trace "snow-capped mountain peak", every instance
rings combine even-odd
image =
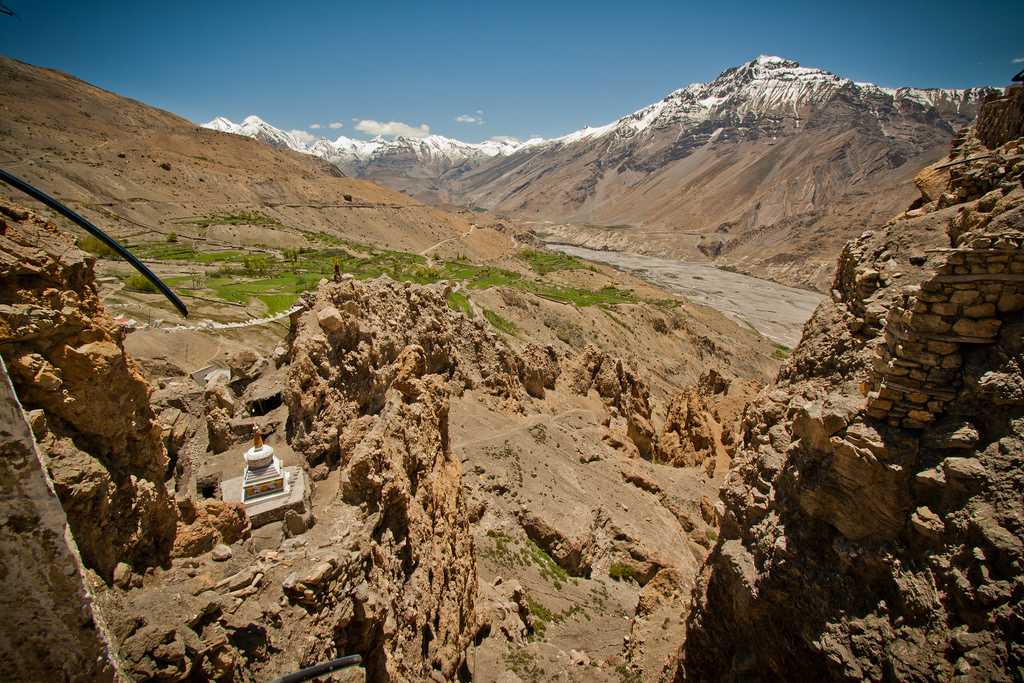
[[[285,130],[277,128],[255,115],[250,115],[240,123],[236,123],[225,117],[217,117],[202,125],[206,128],[253,138],[274,146],[321,157],[343,168],[365,163],[381,158],[400,155],[412,155],[422,162],[449,168],[471,161],[475,161],[490,157],[512,154],[522,146],[519,142],[507,139],[488,140],[480,143],[467,143],[436,134],[418,138],[401,136],[391,139],[376,137],[370,140],[361,140],[340,136],[334,140],[322,138],[307,144]],[[537,139],[527,142],[535,144]]]
[[[841,95],[861,104],[866,111],[913,108],[934,109],[947,118],[956,119],[962,109],[970,111],[988,89],[955,89],[887,88],[868,83],[858,83],[822,69],[801,66],[799,62],[782,57],[762,54],[743,64],[726,70],[710,83],[694,83],[670,93],[663,99],[602,126],[589,126],[552,139],[533,139],[523,142],[507,139],[493,139],[478,143],[468,143],[435,134],[419,138],[403,137],[360,140],[341,136],[334,140],[318,139],[309,144],[251,114],[238,124],[220,116],[203,125],[207,128],[251,137],[276,147],[319,156],[356,175],[375,162],[408,169],[417,164],[439,174],[467,163],[483,162],[491,158],[511,155],[533,148],[572,145],[606,138],[626,142],[651,131],[671,128],[682,132],[720,123],[720,127],[756,128],[763,121],[772,121],[773,130],[779,128],[781,121],[789,121],[798,128],[807,113]]]

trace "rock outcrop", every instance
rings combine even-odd
[[[702,464],[709,458],[713,458],[715,451],[714,427],[710,423],[710,410],[703,398],[695,390],[688,390],[676,396],[669,405],[664,425],[658,436],[658,444],[659,458],[667,463],[679,466],[692,466]]]
[[[32,418],[32,426],[85,564],[109,580],[117,563],[123,561],[139,569],[166,561],[174,537],[176,521],[174,502],[165,487],[167,462],[160,429],[149,403],[150,388],[124,350],[120,330],[101,307],[93,272],[94,259],[76,248],[71,237],[27,211],[6,203],[0,205],[0,352],[8,366],[17,393]]]
[[[1024,370],[1021,233],[1024,229],[1023,140],[1008,141],[984,155],[972,130],[958,136],[948,183],[939,198],[923,197],[916,208],[847,245],[839,261],[832,294],[805,327],[803,340],[779,373],[779,382],[746,407],[736,457],[722,496],[725,505],[720,537],[698,581],[676,679],[690,680],[1017,680],[1024,662],[1021,634],[1024,621],[1024,510],[1019,491],[1024,482]]]
[[[627,363],[600,350],[592,344],[587,344],[576,356],[566,361],[562,376],[569,390],[584,396],[593,388],[609,409],[607,439],[613,447],[625,449],[631,455],[650,458],[653,451],[655,434],[651,421],[650,391],[647,385]]]
[[[5,679],[27,681],[66,680],[115,681],[115,664],[110,652],[108,636],[95,613],[82,562],[68,529],[66,518],[4,366],[0,363],[0,509],[0,608],[5,623],[0,633],[0,655],[3,659]]]
[[[526,395],[521,378],[524,372],[522,362],[491,330],[448,309],[443,288],[415,286],[381,280],[365,282],[349,281],[322,285],[312,312],[300,313],[291,333],[302,332],[306,337],[300,346],[292,342],[291,369],[283,398],[290,410],[289,435],[297,451],[301,451],[312,467],[326,461],[332,468],[346,460],[370,427],[370,418],[383,408],[388,388],[395,382],[401,367],[397,362],[400,354],[410,345],[422,348],[423,374],[435,375],[446,390],[459,394],[468,389],[478,389],[499,408],[516,411]]]
[[[447,429],[450,387],[480,386],[503,400],[515,400],[520,391],[518,359],[501,344],[480,344],[484,331],[460,316],[449,314],[442,291],[379,280],[371,283],[324,283],[292,325],[292,364],[285,398],[291,408],[294,444],[314,462],[325,459],[341,467],[340,498],[358,509],[366,524],[359,562],[324,568],[332,586],[322,598],[315,589],[308,598],[303,588],[294,593],[299,600],[336,601],[356,591],[357,609],[322,620],[322,637],[306,656],[314,661],[348,651],[366,652],[368,676],[376,680],[417,681],[438,677],[453,681],[465,664],[465,653],[476,630],[476,558],[461,481],[461,467],[450,451]]]

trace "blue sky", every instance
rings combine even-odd
[[[600,125],[646,105],[691,82],[712,80],[720,71],[764,53],[787,57],[858,80],[892,86],[957,87],[1006,84],[1024,57],[1020,5],[1014,2],[690,2],[456,2],[264,2],[257,0],[226,2],[137,2],[3,0],[18,16],[0,18],[0,53],[38,65],[59,68],[97,85],[203,123],[219,114],[237,121],[254,112],[280,128],[308,130],[327,136],[365,137],[382,126],[357,122],[397,123],[474,142],[494,136],[557,136],[587,125]]]

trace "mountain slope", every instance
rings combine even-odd
[[[321,159],[287,150],[294,138],[256,120],[247,120],[246,126],[267,145],[242,137],[204,129],[170,113],[119,96],[62,73],[0,57],[0,157],[4,168],[63,200],[117,235],[143,239],[145,235],[173,233],[198,242],[215,239],[235,245],[264,242],[277,246],[304,246],[305,234],[325,232],[363,242],[414,251],[467,234],[474,228],[467,218],[426,206],[400,193],[363,180],[349,178]],[[479,230],[460,247],[469,255],[490,255],[511,244],[507,239],[488,230]],[[15,196],[5,185],[0,196]]]
[[[850,80],[775,57],[762,57],[725,72],[712,83],[691,85],[615,123],[549,141],[442,180],[457,201],[563,223],[634,226],[629,230],[562,229],[554,235],[561,240],[601,247],[674,254],[689,258],[715,257],[749,271],[796,284],[827,286],[831,262],[846,238],[890,217],[916,195],[910,179],[918,169],[939,157],[956,129],[970,121],[987,90],[887,89]],[[813,239],[813,251],[803,249]]]
[[[696,83],[672,92],[662,100],[604,126],[579,130],[559,138],[501,145],[463,143],[438,136],[364,142],[341,138],[293,148],[321,156],[347,172],[410,192],[426,200],[478,206],[559,225],[549,226],[550,239],[599,248],[663,254],[715,262],[796,285],[827,289],[835,256],[846,239],[891,217],[917,195],[911,179],[920,168],[940,157],[955,130],[972,121],[978,106],[991,89],[886,88],[849,79],[778,57],[763,56],[724,72],[709,84]],[[245,125],[233,132],[264,137],[276,144],[288,134],[270,135],[260,127]]]

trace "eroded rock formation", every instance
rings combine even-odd
[[[32,420],[32,426],[85,564],[109,579],[120,560],[140,569],[165,561],[175,535],[176,514],[173,500],[164,486],[167,463],[160,430],[149,403],[150,388],[124,350],[120,331],[100,305],[93,273],[94,259],[76,248],[71,237],[27,211],[2,202],[0,212],[0,352],[8,366],[16,390]]]
[[[395,381],[399,370],[398,357],[410,344],[422,348],[423,374],[435,375],[445,388],[458,393],[470,388],[479,388],[499,406],[514,411],[525,396],[522,361],[487,328],[449,311],[442,288],[427,288],[378,280],[364,283],[352,280],[322,285],[315,309],[315,326],[304,312],[294,331],[307,335],[300,346],[293,342],[290,373],[284,399],[290,410],[289,434],[296,448],[304,454],[312,467],[326,461],[332,467],[346,460],[371,425],[369,417],[381,412],[388,388]]]
[[[368,672],[375,679],[419,681],[435,675],[449,681],[458,675],[476,627],[476,557],[460,480],[460,465],[450,452],[448,433],[449,384],[454,381],[481,384],[506,399],[515,399],[519,389],[517,359],[497,344],[472,345],[472,338],[444,326],[470,325],[460,317],[444,315],[443,293],[380,281],[367,284],[351,282],[324,285],[294,322],[288,394],[296,443],[306,444],[306,453],[339,463],[341,471],[340,497],[368,520],[363,548],[366,559],[352,568],[344,581],[364,597],[340,620],[324,619],[323,641],[315,647],[324,660],[337,648],[366,652]],[[485,364],[503,371],[481,377],[472,371]],[[459,360],[471,355],[473,363]]]
[[[115,681],[116,669],[110,650],[108,636],[95,612],[81,559],[68,531],[67,521],[4,366],[0,363],[0,535],[0,608],[5,622],[0,632],[0,655],[3,659],[5,679],[26,681],[65,680]]]
[[[615,448],[621,448],[634,455],[647,458],[651,457],[655,433],[651,421],[650,391],[647,385],[627,363],[600,350],[592,344],[587,344],[576,356],[567,360],[563,374],[564,381],[570,390],[584,396],[593,388],[605,403],[609,410],[607,439]]]
[[[1023,302],[1024,268],[1020,238],[1024,227],[1023,140],[1002,141],[980,159],[981,143],[971,130],[959,136],[950,160],[967,160],[952,167],[938,197],[926,193],[915,209],[849,243],[839,261],[831,300],[825,301],[805,327],[803,341],[780,372],[779,382],[746,408],[740,445],[722,497],[725,505],[720,538],[698,582],[676,679],[686,680],[1016,680],[1023,665],[1022,628],[1024,621],[1024,508],[1018,491],[1024,482]],[[936,187],[934,176],[921,185]]]

